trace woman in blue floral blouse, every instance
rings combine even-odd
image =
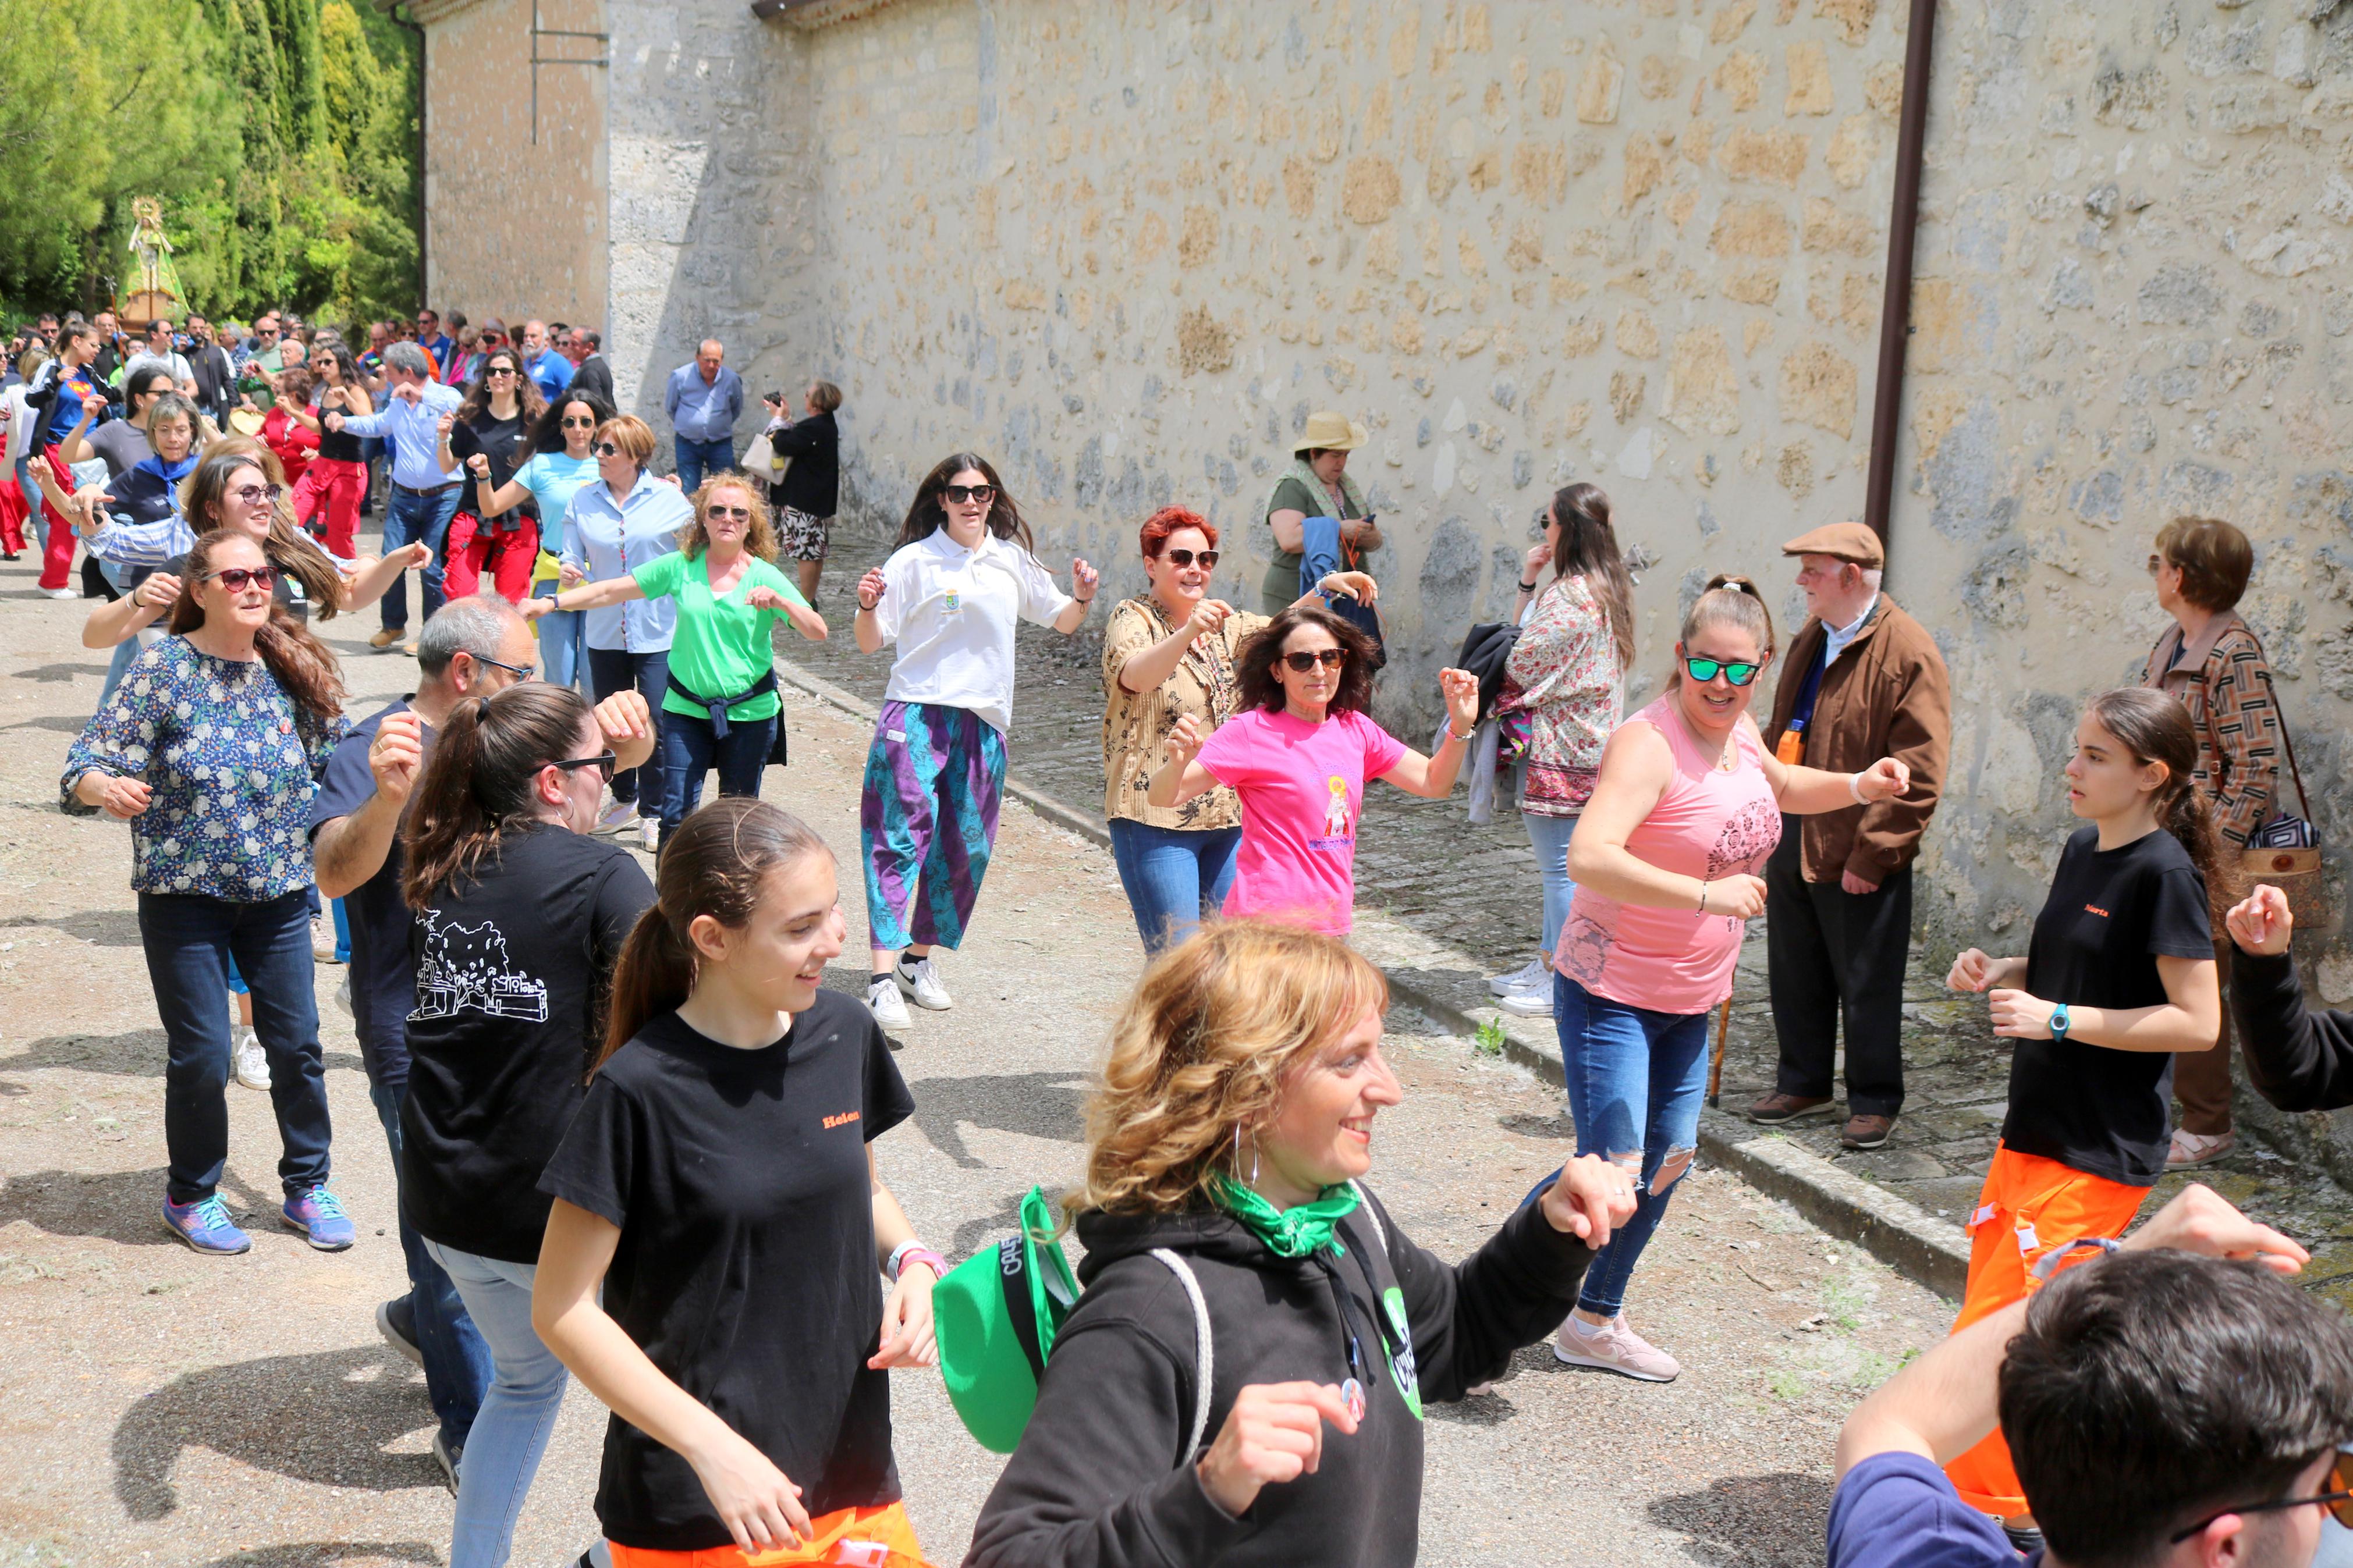
[[[354,1229],[328,1186],[330,1127],[315,1004],[310,932],[311,863],[307,830],[315,779],[346,728],[334,656],[273,598],[276,569],[248,534],[220,531],[195,541],[165,638],[142,654],[70,751],[60,787],[68,811],[100,811],[132,824],[133,876],[142,942],[167,1039],[165,1131],[169,1160],[163,1218],[174,1236],[200,1253],[239,1254],[251,1247],[216,1194],[228,1145],[226,1088],[232,1047],[224,997],[231,955],[253,993],[256,1030],[270,1061],[271,1097],[282,1142],[283,1221],[322,1251],[349,1247]]]

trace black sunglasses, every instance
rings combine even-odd
[[[482,656],[474,656],[479,663],[503,670],[513,676],[520,681],[528,681],[536,679],[539,670],[536,666],[517,666]]]
[[[1336,647],[1324,649],[1287,652],[1282,656],[1284,663],[1294,672],[1307,673],[1320,664],[1326,668],[1338,669],[1345,664],[1349,656],[1346,649]]]
[[[578,417],[565,417],[560,422],[561,427],[566,429],[578,428],[594,430],[597,422],[594,416]]]
[[[210,574],[217,579],[223,587],[230,593],[241,593],[251,587],[268,591],[274,589],[277,574],[273,568],[266,566],[259,569],[237,568],[222,569]]]
[[[489,366],[483,373],[485,378],[495,376],[512,376],[520,374],[513,366]]]
[[[1702,684],[1712,682],[1720,671],[1731,685],[1741,689],[1752,684],[1763,667],[1759,663],[1722,661],[1703,658],[1686,658],[1684,665],[1692,679]]]
[[[705,518],[717,519],[730,519],[749,521],[752,516],[750,509],[746,507],[712,505],[706,508]]]
[[[595,756],[551,763],[547,765],[567,772],[592,766],[598,769],[603,781],[609,784],[615,775],[617,761],[617,753],[608,750]]]
[[[597,443],[594,449],[596,456],[607,458],[619,456],[620,450],[617,445],[610,441]]]
[[[2286,1499],[2242,1505],[2218,1510],[2170,1536],[2169,1544],[2178,1545],[2201,1532],[2216,1520],[2225,1516],[2276,1511],[2309,1505],[2326,1505],[2340,1524],[2353,1529],[2353,1454],[2338,1452],[2328,1477],[2329,1490],[2313,1497]]]
[[[997,493],[995,487],[989,485],[962,486],[951,484],[945,487],[944,494],[948,501],[960,504],[967,502],[989,503]]]
[[[1165,559],[1179,568],[1189,566],[1197,561],[1205,570],[1213,568],[1219,558],[1219,552],[1214,549],[1198,552],[1180,548],[1165,551]]]

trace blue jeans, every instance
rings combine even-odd
[[[675,436],[676,471],[682,489],[691,498],[707,475],[733,469],[737,466],[732,437],[710,440],[695,440],[681,436]]]
[[[711,720],[665,711],[661,716],[659,748],[664,797],[660,813],[663,843],[699,803],[706,773],[717,768],[720,795],[757,796],[781,715],[755,721],[731,721],[726,739],[715,739]]]
[[[27,525],[28,531],[36,531],[41,548],[46,551],[48,527],[42,491],[29,467],[36,458],[29,455],[16,462],[14,472],[14,479],[30,510]]]
[[[1241,832],[1240,827],[1201,830],[1166,829],[1130,819],[1112,818],[1108,825],[1119,876],[1148,955],[1182,942],[1197,931],[1204,915],[1220,909],[1233,880]]]
[[[579,611],[549,611],[534,624],[539,641],[542,678],[555,686],[567,687],[588,682],[586,635],[586,615]],[[552,583],[545,585],[540,596],[553,598],[558,591],[558,584]]]
[[[347,964],[351,955],[351,934],[343,899],[330,900],[330,909],[336,935],[335,960],[337,963]]]
[[[433,556],[420,570],[423,620],[428,620],[445,603],[446,542],[448,527],[461,499],[462,489],[456,485],[431,495],[422,495],[396,484],[391,487],[381,542],[385,554],[413,542],[425,542],[430,549]],[[405,631],[408,617],[406,573],[393,581],[381,600],[381,622],[385,630]]]
[[[1692,1162],[1706,1079],[1708,1012],[1687,1015],[1650,1011],[1592,994],[1573,980],[1556,973],[1554,1008],[1579,1155],[1597,1154],[1638,1173],[1636,1211],[1599,1252],[1584,1279],[1577,1306],[1606,1320],[1621,1310],[1629,1279],[1669,1205],[1674,1184]]]
[[[1549,816],[1523,812],[1523,821],[1542,873],[1544,935],[1543,950],[1548,954],[1556,951],[1575,889],[1567,870],[1567,850],[1578,819]]]
[[[662,736],[668,726],[661,708],[668,684],[668,649],[642,653],[591,647],[587,651],[592,689],[607,696],[633,689],[645,697],[656,729],[655,760],[644,768],[617,772],[611,784],[612,797],[617,803],[638,802],[641,815],[663,819],[668,778],[659,760],[664,756]],[[640,773],[644,774],[642,801]]]
[[[491,1354],[468,1314],[448,1275],[426,1249],[424,1241],[402,1214],[397,1230],[409,1279],[412,1324],[426,1378],[427,1393],[444,1443],[454,1458],[465,1449],[492,1374]],[[383,1085],[371,1081],[370,1096],[387,1139],[396,1182],[403,1156],[400,1109],[406,1081]]]
[[[271,1079],[270,1096],[282,1145],[278,1174],[290,1198],[329,1180],[331,1130],[315,1003],[308,887],[260,903],[239,903],[204,895],[137,894],[138,919],[149,973],[167,1040],[164,1126],[167,1147],[167,1196],[179,1205],[212,1196],[226,1164],[228,1133],[226,1087],[231,1062],[231,1036],[226,1002],[231,955],[251,991],[255,1032],[267,1056]]]
[[[425,1249],[448,1273],[491,1353],[495,1371],[472,1427],[460,1470],[449,1568],[498,1568],[508,1561],[513,1530],[558,1415],[568,1378],[563,1363],[537,1335],[531,1318],[535,1267],[480,1257],[427,1240]]]
[[[97,708],[97,711],[104,711],[123,676],[145,647],[138,634],[134,633],[117,643],[112,652]],[[128,571],[111,563],[101,561],[100,567],[100,574],[118,593],[127,593],[131,576]]]

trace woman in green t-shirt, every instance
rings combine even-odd
[[[1278,615],[1300,597],[1304,522],[1308,517],[1334,517],[1341,521],[1342,567],[1354,569],[1361,553],[1379,548],[1382,539],[1356,483],[1345,474],[1349,454],[1367,439],[1365,426],[1335,412],[1320,411],[1309,416],[1294,447],[1294,466],[1277,481],[1262,511],[1272,536],[1273,555],[1261,584],[1261,614]]]
[[[780,616],[810,641],[827,638],[828,625],[772,561],[776,546],[766,502],[743,476],[731,473],[708,479],[694,495],[695,521],[684,531],[680,551],[657,557],[629,574],[522,603],[522,614],[533,620],[552,611],[583,611],[670,595],[679,612],[662,705],[661,764],[669,780],[659,834],[663,843],[698,803],[705,773],[716,767],[721,795],[755,796],[782,722],[771,652],[771,632]]]

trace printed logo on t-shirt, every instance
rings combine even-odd
[[[944,591],[942,606],[944,614],[954,615],[960,613],[962,605],[962,597],[960,590],[951,588]]]
[[[417,1005],[411,1019],[448,1018],[468,1009],[496,1016],[544,1023],[548,1016],[546,984],[511,966],[505,938],[492,921],[471,926],[444,924],[438,911],[427,910],[422,917],[423,949],[416,981]]]
[[[2088,903],[2084,906],[2086,912],[2104,919],[2111,918],[2111,912],[2094,904]]]
[[[822,1124],[825,1129],[829,1130],[860,1121],[861,1118],[861,1112],[853,1110],[849,1111],[826,1115],[822,1120]]]
[[[1327,777],[1329,796],[1321,837],[1310,839],[1307,846],[1312,849],[1333,849],[1347,847],[1354,844],[1350,826],[1347,786],[1344,778],[1337,774]]]

